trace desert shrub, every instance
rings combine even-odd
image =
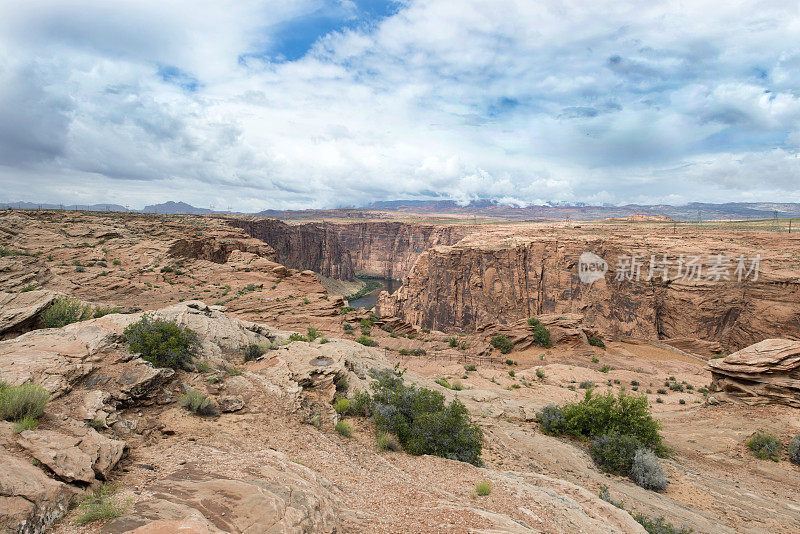
[[[219,411],[218,408],[211,398],[194,389],[190,389],[180,397],[179,400],[180,405],[197,415],[208,416],[218,415]]]
[[[471,424],[468,411],[460,401],[455,400],[446,406],[444,397],[441,393],[424,388],[404,385],[402,378],[397,376],[392,372],[387,370],[380,372],[373,372],[372,376],[378,380],[371,386],[373,390],[372,407],[373,417],[378,427],[382,431],[395,433],[406,451],[414,455],[429,454],[466,462],[481,466],[482,432],[477,426]]]
[[[457,380],[455,380],[452,384],[450,389],[454,390],[455,391],[459,391],[463,390],[463,386],[461,382]]]
[[[630,478],[638,485],[649,490],[661,491],[665,490],[668,484],[668,478],[662,468],[657,457],[652,451],[645,449],[640,449],[636,451],[629,473]]]
[[[659,432],[660,424],[651,416],[647,399],[644,395],[636,396],[629,395],[624,391],[620,391],[618,397],[612,392],[600,395],[594,395],[592,390],[587,390],[584,398],[577,402],[569,403],[560,408],[565,421],[565,429],[563,433],[579,437],[593,437],[611,433],[616,433],[635,437],[642,446],[652,449],[661,455],[665,452]]]
[[[371,415],[371,404],[372,400],[368,392],[361,391],[357,391],[351,400],[348,412],[349,415],[362,416],[366,417]]]
[[[105,484],[85,497],[80,503],[77,508],[77,516],[74,518],[76,523],[83,525],[100,520],[105,520],[117,518],[124,515],[132,501],[121,501],[115,497],[115,488],[109,485]]]
[[[0,246],[0,257],[13,256],[25,255],[25,253],[21,251],[9,248],[2,246]]]
[[[534,317],[532,317],[527,320],[527,324],[532,327],[533,327],[537,326],[541,324],[538,318]]]
[[[14,386],[0,381],[0,419],[10,421],[21,422],[26,419],[38,420],[43,413],[50,396],[49,392],[40,386],[30,383]]]
[[[27,430],[31,430],[35,429],[38,425],[38,419],[31,417],[25,417],[14,422],[13,432],[16,434]]]
[[[289,338],[290,343],[291,342],[300,341],[308,341],[306,337],[301,334],[297,333],[292,333]]]
[[[334,408],[336,412],[340,414],[344,414],[348,412],[350,408],[351,404],[351,400],[346,398],[338,398],[334,404]]]
[[[547,434],[554,435],[560,435],[566,433],[567,429],[567,424],[561,408],[553,404],[550,404],[545,406],[536,413],[536,419],[539,423],[542,431]]]
[[[244,351],[244,361],[252,361],[257,359],[266,353],[268,349],[267,345],[261,344],[250,344],[245,347]]]
[[[599,358],[595,357],[597,356],[592,356],[591,360],[593,364],[594,363],[599,363]]]
[[[605,345],[603,341],[598,337],[594,336],[589,336],[588,339],[589,345],[599,347],[605,349]]]
[[[450,337],[445,339],[445,341],[447,341],[449,345],[449,346],[454,348],[457,346],[458,342],[457,338],[453,337]]]
[[[491,487],[490,483],[486,481],[483,481],[476,485],[476,494],[479,496],[488,496],[491,492]]]
[[[683,405],[687,404],[686,403],[685,399],[681,398],[680,400],[679,398],[679,404]]]
[[[199,340],[197,334],[190,329],[177,325],[176,323],[156,318],[150,315],[144,315],[140,320],[128,326],[123,332],[131,351],[140,353],[142,358],[157,367],[184,368],[191,368],[191,363],[197,355]]]
[[[595,387],[596,386],[594,382],[590,381],[586,380],[588,381],[582,381],[578,386],[582,389],[591,389]]]
[[[610,366],[606,365],[604,365],[599,368],[598,369],[599,372],[604,373],[609,373],[610,369],[611,370]]]
[[[422,356],[426,355],[426,351],[425,350],[421,348],[416,348],[418,349],[412,349],[409,354],[413,356]]]
[[[490,344],[497,349],[503,354],[507,354],[511,352],[513,348],[513,345],[504,334],[497,334],[491,338]]]
[[[399,354],[404,356],[409,355],[409,351],[406,349],[400,349],[398,352]]]
[[[691,534],[694,529],[683,527],[677,527],[670,523],[662,516],[660,516],[654,519],[640,513],[636,513],[631,515],[650,534]]]
[[[94,318],[99,318],[111,314],[115,314],[120,312],[121,308],[117,307],[99,307],[94,310],[93,315]]]
[[[354,329],[353,325],[348,323],[344,323],[343,326],[343,330],[348,333],[353,331]]]
[[[638,386],[641,384],[636,380],[631,380],[630,384],[632,385],[630,386]]]
[[[335,391],[341,394],[346,394],[349,388],[349,383],[345,374],[340,374],[342,375],[338,375],[334,381]]]
[[[548,329],[542,325],[539,324],[533,327],[533,333],[534,343],[539,346],[549,348],[551,345],[550,337],[550,333]]]
[[[46,328],[60,328],[69,324],[86,320],[92,318],[92,313],[91,306],[82,304],[77,299],[61,296],[56,298],[53,302],[41,316],[41,323]]]
[[[372,347],[376,346],[379,344],[377,342],[367,335],[363,334],[362,335],[358,337],[355,341],[365,346]]]
[[[544,370],[540,369],[537,369],[536,371],[536,375],[538,379],[542,380],[545,378],[545,374]]]
[[[674,382],[670,384],[669,385],[670,390],[675,391],[683,392],[685,389],[684,385]]]
[[[211,371],[211,367],[209,363],[203,360],[200,360],[195,363],[195,367],[198,372],[202,373],[206,373]]]
[[[351,312],[356,311],[356,308],[348,306],[344,306],[340,308],[339,313],[342,314],[346,314]]]
[[[789,460],[793,463],[800,465],[800,435],[797,435],[792,439],[787,448],[787,451],[789,455]]]
[[[435,383],[445,388],[450,389],[451,389],[451,386],[448,381],[444,378],[439,378],[435,380]]]
[[[508,375],[513,378],[514,376],[515,378],[515,369],[514,371],[513,369],[508,371]]]
[[[779,461],[780,456],[782,449],[782,444],[778,438],[769,434],[758,432],[748,440],[747,445],[753,452],[754,456],[759,459],[768,460]]]
[[[384,451],[388,450],[389,434],[385,433],[379,433],[376,437],[376,448],[380,451]]]
[[[472,371],[476,371],[477,369],[476,365],[470,364],[469,365],[465,365],[464,367],[467,372]]]
[[[307,330],[307,334],[306,337],[309,342],[313,341],[318,338],[322,336],[322,335],[317,329],[313,327],[309,327]]]
[[[663,388],[659,388],[658,390],[657,388],[657,394],[662,395],[668,394],[668,393],[667,389]]]
[[[29,292],[35,290],[38,286],[35,284],[29,284],[20,289],[20,293]]]
[[[338,421],[334,427],[336,432],[345,437],[352,437],[352,427],[349,422],[343,421]]]
[[[619,475],[626,476],[630,473],[636,452],[642,447],[639,442],[634,436],[621,434],[617,432],[611,432],[594,437],[590,447],[590,453],[595,463],[605,471]]]

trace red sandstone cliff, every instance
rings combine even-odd
[[[800,279],[795,260],[800,244],[798,240],[783,242],[773,234],[756,244],[728,235],[677,237],[658,235],[630,237],[618,235],[556,235],[554,230],[537,237],[510,233],[469,236],[454,246],[437,246],[422,253],[400,289],[392,295],[382,294],[377,307],[381,315],[395,315],[415,324],[432,328],[473,330],[482,324],[491,322],[507,324],[537,314],[577,312],[584,315],[588,324],[606,333],[651,338],[691,337],[717,341],[731,349],[740,348],[769,337],[800,337]],[[660,281],[646,281],[647,267],[643,267],[641,281],[614,280],[617,260],[624,255],[639,254],[649,259],[651,254],[671,256],[697,254],[705,256],[719,253],[753,256],[759,252],[763,257],[759,281]],[[609,271],[605,278],[590,284],[582,283],[577,276],[577,259],[583,251],[591,251],[608,261]]]

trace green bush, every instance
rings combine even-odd
[[[338,421],[334,427],[336,432],[343,436],[348,438],[352,436],[352,426],[348,422],[344,421]]]
[[[362,334],[362,335],[358,337],[355,341],[365,346],[372,347],[376,346],[379,344],[378,343],[367,335]]]
[[[545,378],[545,374],[544,370],[540,369],[537,369],[536,371],[536,375],[538,379],[542,380]]]
[[[342,314],[346,314],[351,312],[356,311],[356,308],[348,306],[344,306],[340,308],[339,313]]]
[[[76,299],[62,296],[56,298],[41,316],[41,323],[46,328],[60,328],[69,324],[86,320],[92,318],[92,311],[91,306],[83,304]]]
[[[261,344],[250,344],[245,347],[244,352],[244,361],[252,361],[257,359],[266,353],[268,349],[267,345]]]
[[[590,453],[594,462],[605,471],[622,476],[626,476],[630,473],[636,451],[640,449],[641,445],[634,436],[621,434],[617,432],[610,432],[595,437],[592,441],[590,448]]]
[[[800,435],[797,435],[792,439],[787,448],[789,456],[789,460],[793,463],[800,465]]]
[[[778,438],[769,434],[758,432],[748,440],[747,445],[753,452],[754,456],[759,459],[768,460],[779,461],[783,445]]]
[[[318,330],[318,329],[312,327],[308,327],[306,337],[309,342],[313,341],[318,338],[323,336],[322,335]]]
[[[641,513],[636,513],[631,515],[650,534],[691,534],[694,529],[683,527],[677,527],[670,523],[662,516],[653,519]]]
[[[652,449],[659,454],[664,454],[665,450],[659,433],[660,424],[651,416],[647,399],[645,395],[635,396],[629,395],[622,390],[617,397],[611,391],[601,395],[594,395],[592,390],[587,390],[584,398],[578,402],[568,403],[559,409],[564,420],[563,431],[559,433],[588,438],[613,433],[631,436],[637,439],[641,446]]]
[[[534,343],[539,346],[547,348],[551,347],[550,334],[549,330],[541,324],[539,324],[533,327],[533,331]]]
[[[124,335],[129,345],[130,351],[140,353],[143,359],[158,367],[182,368],[190,369],[199,347],[199,339],[195,332],[190,329],[177,325],[176,323],[156,318],[150,315],[144,315],[140,320],[128,326],[124,331]]]
[[[401,377],[396,376],[392,371],[371,372],[377,381],[371,385],[373,391],[371,411],[380,431],[395,433],[406,451],[414,455],[429,454],[466,462],[481,466],[482,432],[477,426],[471,424],[469,414],[465,406],[456,399],[446,406],[444,397],[441,393],[424,388],[405,385]]]
[[[605,349],[605,345],[603,341],[598,337],[593,336],[589,336],[588,341],[591,346],[594,346],[599,347]]]
[[[338,398],[334,404],[334,408],[336,412],[340,414],[344,414],[348,412],[350,408],[351,404],[351,400],[346,398]]]
[[[483,481],[476,485],[476,494],[479,496],[488,496],[491,492],[491,487],[490,483],[486,481]]]
[[[9,385],[4,382],[0,381],[0,419],[10,421],[21,422],[27,419],[37,420],[43,413],[50,396],[49,392],[40,386],[31,383],[27,383],[16,386]]]
[[[503,354],[509,354],[513,349],[513,344],[508,339],[506,335],[502,334],[497,334],[491,338],[490,344],[497,349]]]
[[[592,381],[590,381],[586,380],[588,381],[582,381],[578,386],[582,389],[592,389],[597,385]]]
[[[476,365],[470,364],[469,365],[465,365],[464,367],[467,372],[474,371],[478,370],[477,369]]]
[[[190,389],[180,397],[179,400],[180,405],[195,414],[205,416],[215,416],[219,414],[218,406],[208,397],[195,389]]]
[[[532,327],[534,327],[540,325],[541,323],[538,318],[534,317],[532,317],[527,320],[527,324]]]
[[[75,519],[76,523],[82,525],[101,520],[107,520],[117,518],[123,516],[132,502],[130,501],[121,502],[114,496],[116,489],[109,485],[105,484],[87,496],[81,501],[77,508],[78,513]]]
[[[451,389],[451,386],[448,381],[444,378],[439,378],[435,380],[435,383],[445,388],[450,389]]]
[[[599,368],[598,369],[599,372],[604,373],[609,373],[610,369],[611,370],[610,366],[606,365],[604,365]]]
[[[301,334],[297,333],[292,333],[289,338],[289,342],[304,341],[309,341],[306,337]]]
[[[13,432],[16,434],[27,430],[31,430],[35,429],[38,425],[38,420],[32,417],[25,417],[21,419],[14,422]]]
[[[107,315],[119,313],[122,308],[116,307],[99,307],[94,310],[93,315],[94,318],[99,318]]]
[[[348,414],[350,415],[367,417],[371,415],[371,404],[372,400],[368,392],[361,391],[357,391],[351,400],[349,407]]]
[[[561,435],[567,433],[567,422],[561,408],[553,404],[548,404],[536,413],[536,419],[539,424],[541,429],[545,434],[554,435]]]
[[[413,356],[422,356],[426,355],[426,351],[424,349],[420,348],[415,348],[417,349],[412,349],[409,354]]]

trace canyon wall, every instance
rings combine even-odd
[[[327,226],[338,236],[340,244],[350,252],[355,270],[359,274],[399,279],[408,274],[419,256],[426,250],[435,245],[452,245],[466,235],[475,231],[475,227],[422,225],[399,222],[381,221],[346,224],[332,224]]]
[[[770,337],[800,338],[800,275],[795,265],[800,241],[793,241],[789,248],[777,242],[756,248],[744,240],[710,237],[668,239],[663,236],[553,236],[549,236],[506,236],[500,240],[491,236],[471,235],[454,246],[436,246],[422,253],[400,289],[391,295],[382,293],[377,308],[382,315],[395,315],[417,325],[443,330],[472,330],[485,323],[509,323],[539,314],[576,312],[585,315],[586,322],[608,335],[659,338],[689,337],[718,341],[731,351]],[[648,266],[642,267],[640,280],[616,279],[618,259],[637,254],[649,261],[651,254],[673,258],[695,254],[705,257],[719,253],[750,256],[763,254],[758,280],[685,280],[664,281],[658,276],[647,282]],[[578,276],[578,259],[583,251],[590,251],[607,260],[609,269],[605,277],[590,284],[581,282]]]
[[[278,262],[289,268],[314,271],[325,276],[341,280],[352,280],[356,277],[350,252],[341,245],[335,232],[329,229],[330,225],[312,223],[291,226],[274,219],[264,219],[262,220],[232,220],[228,221],[232,226],[243,229],[249,235],[265,242],[273,248]]]

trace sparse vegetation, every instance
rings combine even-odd
[[[660,464],[659,460],[653,452],[647,449],[640,448],[635,453],[629,475],[632,480],[638,485],[649,490],[660,491],[664,491],[668,484],[668,479]]]
[[[101,520],[107,520],[120,517],[125,514],[131,503],[130,501],[121,501],[115,495],[116,489],[108,484],[104,484],[99,488],[88,495],[81,501],[77,508],[77,515],[74,520],[78,525],[83,525]]]
[[[334,408],[336,412],[340,414],[344,414],[348,412],[350,408],[351,404],[351,400],[346,398],[337,398],[334,404]]]
[[[800,435],[796,435],[790,442],[787,448],[788,453],[790,462],[800,465]]]
[[[513,345],[510,341],[505,334],[497,334],[491,338],[490,344],[497,349],[503,354],[509,354],[513,349]]]
[[[211,398],[208,397],[195,389],[190,389],[180,397],[179,400],[180,405],[195,414],[203,416],[214,416],[219,414],[218,408]]]
[[[85,305],[76,299],[62,296],[56,298],[53,302],[41,316],[41,323],[44,328],[60,328],[69,324],[86,320],[92,318],[92,310],[90,305]]]
[[[610,366],[606,365],[604,365],[599,368],[598,369],[599,372],[604,373],[609,373],[611,369]]]
[[[747,446],[753,451],[753,455],[757,458],[765,460],[779,461],[783,445],[777,437],[766,433],[758,432],[747,441]]]
[[[336,432],[343,436],[348,438],[352,436],[352,427],[349,422],[343,421],[338,421],[334,427]]]
[[[50,393],[40,386],[30,383],[18,385],[10,385],[0,380],[0,419],[15,422],[15,427],[19,426],[21,432],[31,426],[35,427],[38,420],[42,415],[50,397]]]
[[[491,492],[491,484],[487,481],[482,481],[476,485],[476,489],[475,491],[478,496],[488,496]]]
[[[355,341],[365,346],[372,347],[376,346],[379,344],[377,342],[367,335],[362,334],[362,335],[358,337]]]
[[[533,327],[533,331],[534,343],[539,346],[547,348],[551,347],[550,334],[549,330],[542,324],[538,324]]]
[[[38,425],[38,420],[32,417],[25,417],[21,419],[14,422],[13,432],[16,434],[27,430],[31,430],[35,429]]]
[[[250,344],[245,347],[244,351],[244,361],[252,361],[257,359],[263,355],[267,352],[268,348],[265,344]]]
[[[536,372],[537,379],[544,380],[545,376],[545,374],[544,370],[540,369],[537,369]]]
[[[599,337],[593,336],[589,336],[588,338],[588,342],[591,346],[595,346],[600,348],[605,349],[605,344]]]
[[[99,307],[94,310],[93,315],[94,318],[99,318],[107,315],[119,313],[121,309],[118,307]]]
[[[477,367],[475,365],[471,364],[464,366],[466,372],[474,371],[477,371]]]
[[[199,339],[195,332],[190,329],[180,326],[173,322],[162,320],[146,314],[138,321],[128,326],[124,331],[124,335],[129,345],[130,351],[141,353],[142,358],[158,367],[183,368],[191,369],[191,362],[196,358],[199,345]]]

